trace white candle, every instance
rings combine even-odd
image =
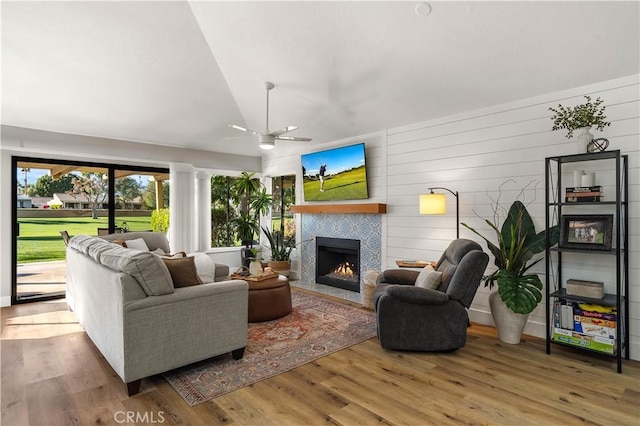
[[[582,175],[581,180],[581,186],[584,187],[590,187],[595,185],[595,172],[591,173],[590,173]]]
[[[574,183],[574,187],[580,187],[582,184],[582,176],[584,175],[584,171],[582,170],[576,170],[572,173],[574,173],[574,179],[573,177]]]

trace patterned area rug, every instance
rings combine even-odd
[[[248,344],[242,360],[234,361],[229,353],[165,373],[164,377],[181,396],[192,406],[279,374],[332,353],[364,341],[376,335],[376,327],[375,316],[373,312],[348,306],[303,293],[292,292],[293,312],[283,318],[266,322],[249,324],[248,337]]]

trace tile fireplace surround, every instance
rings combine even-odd
[[[380,214],[301,214],[301,235],[303,241],[310,240],[302,244],[301,255],[301,283],[315,283],[315,264],[316,260],[315,247],[315,237],[343,238],[360,240],[360,275],[369,270],[381,270],[381,255],[382,239],[381,235],[382,223],[382,218]]]

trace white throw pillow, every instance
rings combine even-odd
[[[139,238],[135,239],[127,240],[125,242],[127,248],[136,249],[136,250],[145,251],[150,251],[148,246],[143,238]]]
[[[442,281],[442,272],[436,271],[431,268],[425,267],[419,274],[415,282],[415,286],[424,288],[433,289],[437,289],[440,285]]]
[[[196,270],[199,277],[203,283],[213,283],[215,280],[215,262],[205,253],[192,253],[188,256],[193,256],[195,261]]]

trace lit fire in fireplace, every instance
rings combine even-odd
[[[327,274],[328,277],[345,280],[346,281],[357,281],[358,279],[356,274],[354,270],[356,266],[350,262],[346,261],[339,264],[331,273]]]

